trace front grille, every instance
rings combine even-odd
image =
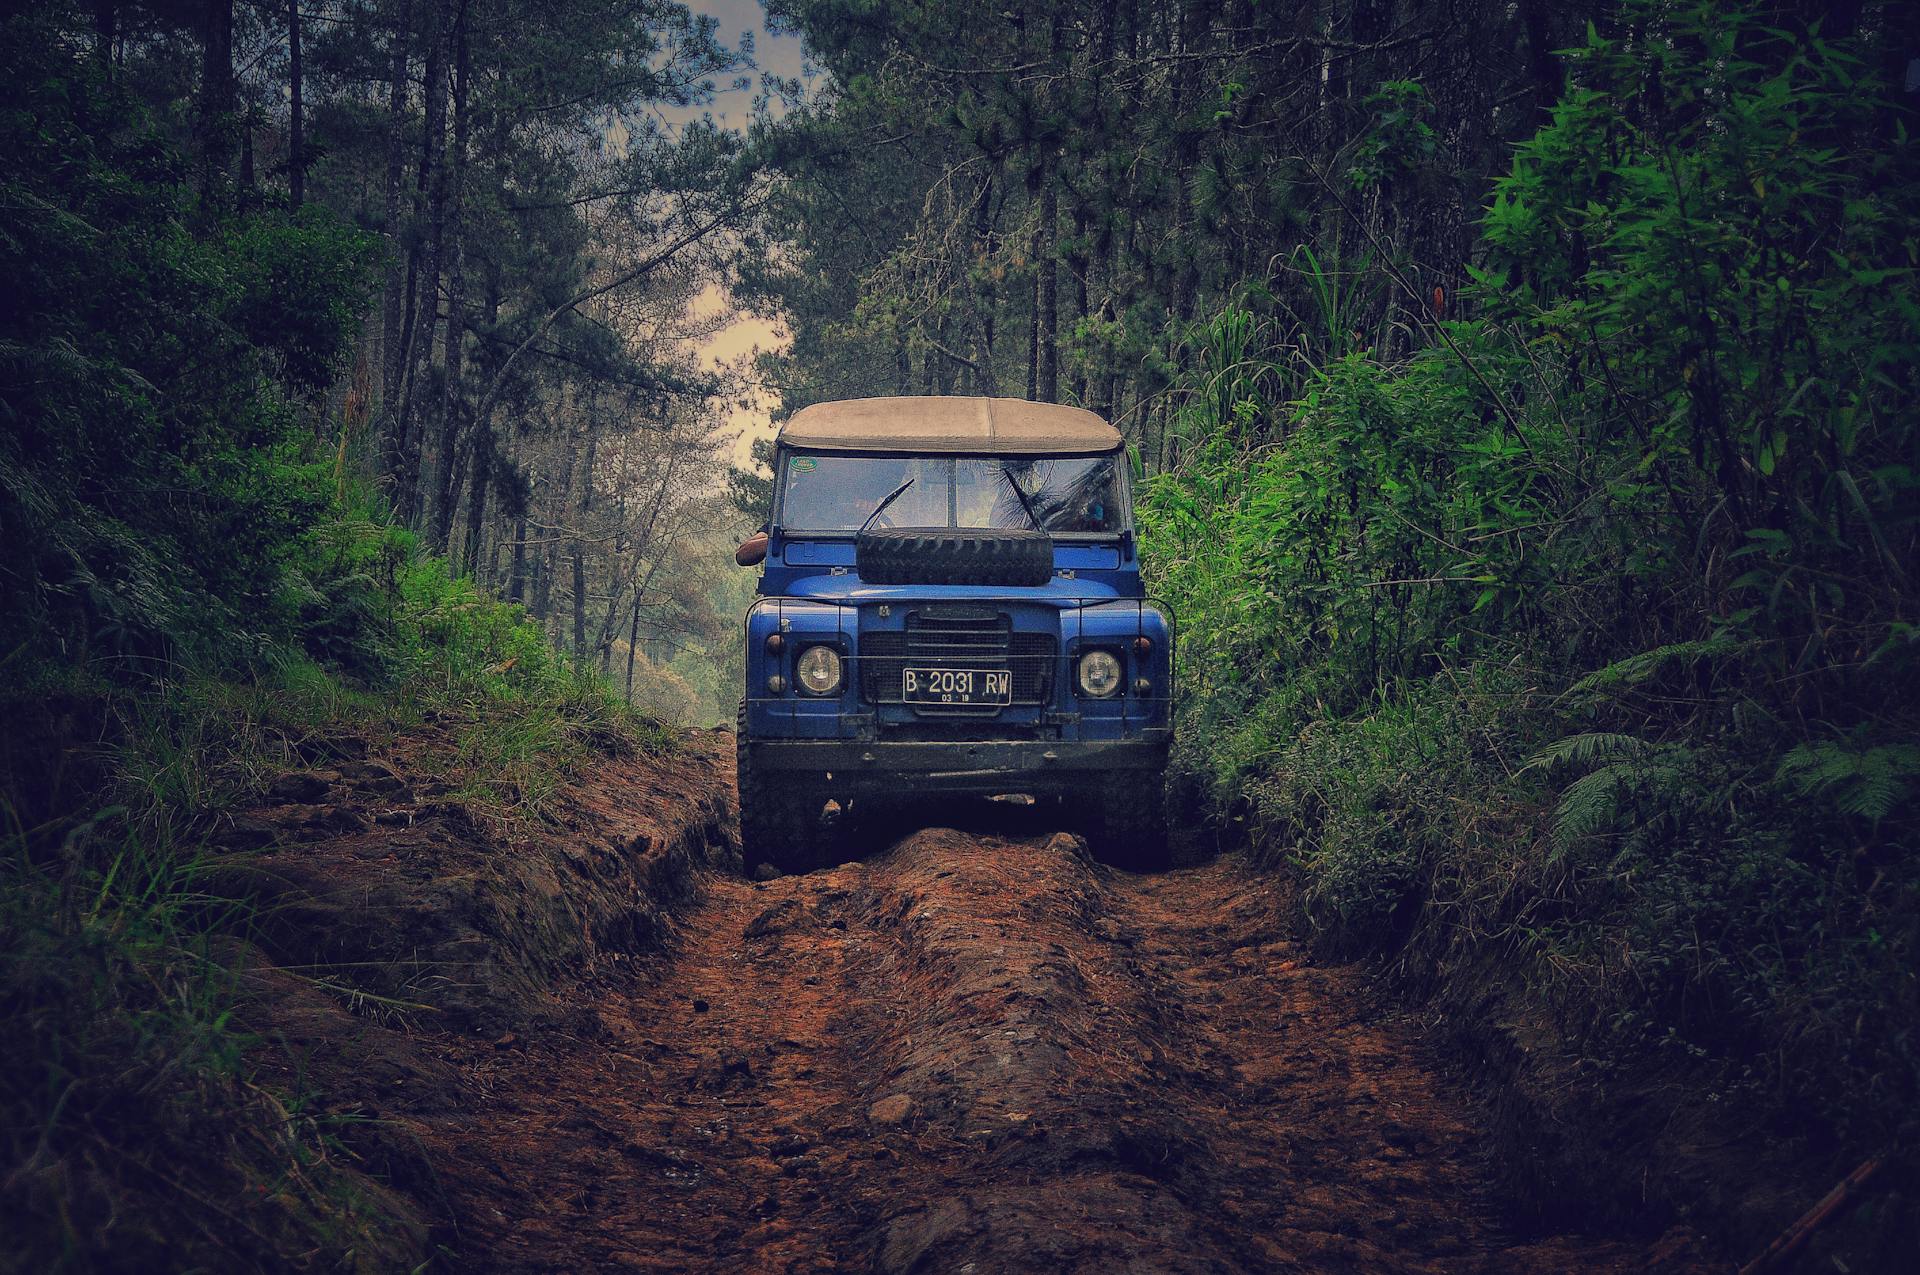
[[[1043,704],[1051,698],[1057,643],[1053,634],[1013,632],[1006,614],[971,608],[914,611],[905,616],[905,631],[872,631],[861,634],[859,669],[862,697],[871,704],[898,704],[902,702],[902,672],[907,667],[993,669],[1010,670],[1012,704]],[[999,711],[994,706],[917,706],[915,711],[924,716],[990,716]]]

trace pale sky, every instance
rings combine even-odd
[[[706,339],[701,346],[702,361],[708,367],[715,370],[757,350],[775,350],[784,348],[788,338],[783,328],[758,316],[737,312],[735,320]],[[731,450],[735,464],[746,464],[752,439],[773,433],[770,412],[772,401],[767,395],[757,395],[755,401],[734,404],[728,411],[728,427],[738,434]],[[702,315],[735,308],[724,290],[710,285],[695,302],[696,313]]]
[[[718,21],[718,37],[730,47],[739,47],[742,33],[751,33],[756,70],[788,78],[806,76],[801,45],[798,36],[773,36],[767,32],[760,0],[692,0],[689,6],[696,14],[710,15]],[[701,351],[703,362],[713,369],[757,350],[783,349],[788,337],[778,325],[741,312],[735,321],[704,341]],[[732,408],[728,425],[738,434],[733,452],[736,463],[745,463],[752,438],[772,433],[769,401]],[[710,106],[688,114],[708,114],[721,123],[744,128],[751,114],[754,91],[724,90]],[[737,307],[721,288],[709,288],[697,302],[697,312],[703,316]]]

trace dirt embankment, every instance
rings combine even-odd
[[[409,1005],[427,1005],[441,1027],[484,1027],[542,1019],[555,1011],[554,991],[658,945],[675,910],[693,901],[696,870],[729,853],[731,735],[695,731],[675,750],[653,754],[610,739],[604,759],[570,780],[533,816],[505,817],[461,797],[444,775],[451,744],[428,731],[370,754],[364,741],[330,739],[313,767],[282,775],[261,804],[216,829],[215,839],[229,848],[255,851],[230,860],[220,885],[259,904],[258,944],[278,967],[306,972],[364,1004],[404,1013]]]
[[[1649,1247],[1595,1237],[1516,1235],[1504,1226],[1477,1114],[1425,1064],[1417,1026],[1380,1007],[1352,970],[1315,966],[1293,947],[1282,885],[1231,858],[1153,878],[1111,873],[1023,809],[987,802],[937,812],[964,827],[879,829],[863,862],[760,884],[738,878],[721,839],[728,738],[706,736],[676,758],[617,759],[586,778],[548,827],[515,843],[414,801],[411,819],[384,819],[345,766],[310,808],[352,808],[360,820],[305,814],[323,833],[272,855],[293,934],[339,934],[322,956],[339,961],[364,943],[401,1000],[441,1001],[446,1012],[424,1013],[289,978],[267,1027],[334,1110],[362,1117],[348,1144],[413,1200],[452,1267],[489,1270],[1674,1271],[1710,1269],[1681,1235]],[[284,827],[298,802],[259,815]]]
[[[532,816],[506,817],[459,793],[454,734],[429,726],[373,742],[350,736],[311,741],[311,766],[279,776],[255,807],[223,822],[212,835],[225,850],[210,891],[254,902],[255,938],[244,963],[240,1026],[264,1039],[254,1056],[271,1087],[292,1098],[298,1120],[323,1126],[346,1166],[335,1180],[360,1183],[361,1200],[337,1200],[332,1207],[389,1216],[387,1252],[357,1255],[354,1270],[461,1269],[470,1264],[442,1170],[420,1134],[424,1121],[465,1116],[484,1137],[491,1095],[474,1089],[466,1055],[495,1041],[566,1034],[585,1015],[582,989],[622,978],[629,961],[660,951],[677,913],[698,898],[700,875],[732,853],[731,735],[694,732],[675,750],[647,754],[612,738]],[[286,1253],[287,1269],[307,1269],[306,1258]]]

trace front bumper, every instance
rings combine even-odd
[[[1022,792],[1047,793],[1075,791],[1093,775],[1116,771],[1162,771],[1166,765],[1172,731],[1154,728],[1140,738],[1110,741],[1063,741],[1059,740],[905,741],[783,740],[749,743],[754,767],[782,771],[831,772],[831,789],[899,793],[903,790],[986,793]]]

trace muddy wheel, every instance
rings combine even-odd
[[[1171,864],[1163,773],[1133,771],[1106,776],[1101,783],[1097,806],[1091,813],[1088,839],[1094,855],[1110,865],[1133,871],[1162,871]]]
[[[789,873],[804,872],[815,866],[819,860],[824,777],[794,772],[764,772],[753,767],[747,740],[745,703],[738,711],[736,741],[736,772],[743,868],[750,878],[762,863]]]

